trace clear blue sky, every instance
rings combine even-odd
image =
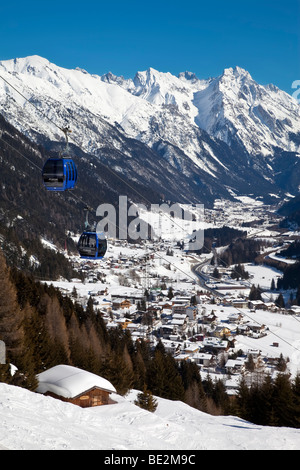
[[[273,83],[289,93],[293,93],[292,82],[300,79],[300,0],[216,0],[211,2],[199,0],[171,0],[127,1],[113,0],[59,1],[7,0],[0,3],[0,60],[37,54],[64,68],[82,67],[90,73],[101,75],[109,71],[127,78],[133,78],[136,72],[152,67],[163,72],[170,72],[175,75],[182,71],[193,71],[200,79],[220,75],[224,68],[238,66],[245,68],[261,84]]]

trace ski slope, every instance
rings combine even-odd
[[[17,387],[0,383],[0,449],[15,450],[112,450],[116,451],[137,450],[162,450],[166,451],[183,450],[197,451],[208,450],[300,450],[300,429],[267,427],[255,425],[235,417],[227,416],[212,416],[199,411],[181,402],[157,398],[158,406],[154,414],[144,410],[133,404],[137,392],[133,391],[125,398],[115,394],[111,395],[116,404],[85,409]]]

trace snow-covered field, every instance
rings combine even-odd
[[[228,317],[229,313],[233,313],[240,312],[244,317],[245,321],[252,323],[264,325],[267,327],[266,335],[259,338],[242,335],[236,335],[235,351],[241,349],[245,352],[249,350],[259,350],[262,356],[268,358],[279,357],[280,354],[289,361],[287,367],[293,378],[300,372],[300,316],[260,310],[252,312],[248,309],[227,307],[220,305],[206,305],[215,313],[218,318],[219,322],[224,322]],[[278,347],[273,345],[278,343]]]
[[[300,429],[267,427],[255,425],[235,417],[227,416],[212,416],[199,411],[181,402],[175,402],[158,398],[158,406],[154,414],[135,406],[133,402],[136,396],[134,390],[125,398],[115,394],[111,397],[118,402],[112,405],[83,409],[77,406],[19,388],[0,383],[0,449],[19,450],[110,450],[114,451],[139,450],[152,450],[171,451],[188,450],[192,451],[205,450],[300,450]]]

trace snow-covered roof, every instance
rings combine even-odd
[[[84,392],[92,388],[97,387],[109,392],[116,392],[114,386],[107,380],[97,375],[69,365],[57,365],[37,375],[39,382],[36,392],[41,393],[51,392],[66,398],[74,398]]]

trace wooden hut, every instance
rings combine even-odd
[[[51,396],[60,400],[74,404],[84,408],[114,403],[110,397],[110,393],[116,393],[115,389],[109,381],[95,374],[67,365],[57,365],[50,369],[37,375],[39,383],[36,391],[47,396]]]

